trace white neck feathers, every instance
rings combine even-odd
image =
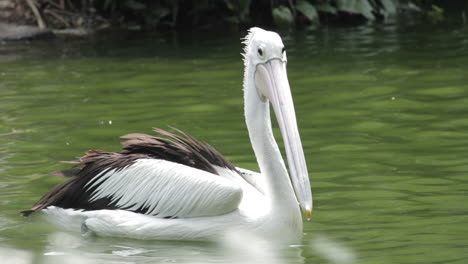
[[[298,209],[297,202],[288,174],[287,170],[280,151],[273,134],[270,117],[269,101],[260,98],[256,90],[254,78],[255,71],[255,67],[246,63],[244,75],[244,105],[245,117],[250,139],[261,173],[265,179],[266,186],[266,194],[271,201],[273,208],[280,206],[282,210],[286,207]]]

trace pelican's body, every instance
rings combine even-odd
[[[111,236],[129,237],[140,239],[179,240],[187,240],[206,241],[221,238],[227,231],[242,230],[254,233],[266,238],[274,240],[280,239],[286,243],[296,243],[300,240],[302,232],[302,217],[297,203],[290,204],[289,211],[273,211],[263,194],[246,182],[234,172],[219,168],[223,176],[238,183],[242,190],[243,196],[237,208],[231,212],[216,216],[211,216],[169,219],[123,210],[101,210],[85,211],[73,209],[65,209],[53,206],[43,210],[47,215],[47,219],[54,223],[71,230],[80,230],[85,233],[90,232]]]
[[[297,128],[291,94],[286,73],[286,54],[280,37],[275,33],[253,28],[246,37],[244,59],[245,64],[244,85],[245,117],[250,139],[260,168],[261,174],[235,167],[210,146],[177,129],[178,135],[157,129],[158,133],[166,137],[156,137],[143,134],[130,134],[123,137],[127,139],[121,152],[90,151],[76,163],[83,168],[60,173],[72,178],[47,193],[31,210],[23,211],[24,216],[41,209],[53,221],[69,228],[103,235],[120,236],[144,239],[179,240],[210,240],[219,237],[228,230],[247,230],[267,238],[278,239],[291,243],[298,242],[302,234],[302,218],[299,203],[309,219],[312,208],[312,196],[303,152]],[[272,132],[270,116],[270,101],[275,112],[283,136],[291,174],[290,178]]]

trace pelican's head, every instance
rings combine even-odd
[[[244,60],[246,71],[253,71],[254,85],[250,85],[250,88],[255,87],[259,98],[263,102],[267,100],[272,104],[282,135],[286,151],[290,173],[290,178],[298,201],[300,205],[304,210],[308,219],[310,219],[312,210],[312,195],[307,168],[300,138],[298,131],[294,107],[287,75],[286,67],[287,61],[285,47],[280,37],[277,33],[268,31],[258,28],[251,28],[245,40]]]

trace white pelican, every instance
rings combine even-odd
[[[226,230],[239,229],[251,232],[267,239],[275,239],[292,243],[299,241],[302,235],[302,219],[300,206],[304,211],[308,220],[312,215],[312,196],[305,159],[298,131],[291,93],[286,72],[287,61],[285,49],[279,34],[251,27],[244,41],[244,87],[245,117],[250,139],[261,173],[235,167],[210,146],[177,129],[175,134],[159,129],[154,130],[163,137],[156,137],[144,134],[129,134],[122,137],[126,139],[121,152],[91,151],[74,163],[81,167],[57,173],[71,178],[46,193],[31,209],[22,212],[25,216],[41,209],[52,220],[61,225],[87,233],[102,235],[164,240],[209,240],[220,237]],[[283,138],[290,171],[290,178],[273,134],[270,117],[270,101],[276,116]]]

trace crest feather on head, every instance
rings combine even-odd
[[[253,27],[248,30],[248,34],[242,39],[242,43],[244,46],[242,55],[244,59],[244,64],[246,63],[248,48],[250,44],[252,39],[256,32],[261,31],[262,29],[257,27]]]

